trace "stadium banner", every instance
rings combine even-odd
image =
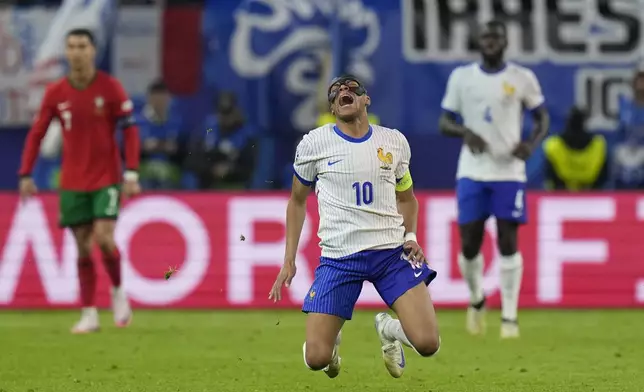
[[[124,284],[136,307],[199,308],[297,308],[303,302],[313,278],[319,255],[316,232],[318,217],[314,198],[310,199],[297,257],[298,273],[284,300],[276,305],[266,298],[283,259],[285,230],[284,221],[288,195],[283,193],[223,194],[175,193],[142,196],[125,203],[117,227],[116,238],[123,255]],[[525,263],[520,302],[525,307],[603,308],[644,306],[644,243],[640,235],[644,230],[644,196],[639,194],[607,194],[590,195],[531,194],[527,204],[530,222],[520,232],[520,245]],[[43,195],[22,203],[16,195],[2,194],[0,200],[0,308],[42,308],[75,306],[80,298],[76,278],[76,250],[71,233],[56,228],[58,199],[55,195]],[[438,276],[429,289],[438,307],[461,306],[469,302],[466,286],[458,271],[456,260],[459,245],[455,223],[456,213],[454,195],[447,193],[421,193],[418,238]],[[492,306],[499,306],[499,258],[494,250],[495,224],[490,222],[484,252],[486,259],[485,286]],[[365,284],[358,307],[382,307],[381,301],[372,285]],[[108,280],[100,267],[99,305],[108,306]],[[170,266],[179,270],[167,280],[163,276]]]
[[[161,51],[162,23],[163,7],[158,6],[120,6],[112,40],[112,74],[121,81],[130,96],[144,97],[150,83],[161,76]]]
[[[32,115],[29,108],[30,82],[35,66],[38,52],[40,45],[45,39],[48,33],[50,25],[55,17],[56,13],[55,9],[39,8],[16,8],[8,7],[0,9],[0,125],[7,126],[23,125],[30,122]]]
[[[588,129],[612,134],[616,128],[619,95],[630,95],[630,82],[636,65],[642,60],[644,9],[638,1],[606,0],[556,0],[548,1],[526,0],[349,0],[334,2],[322,0],[244,0],[236,2],[208,0],[204,13],[204,40],[213,43],[207,46],[204,61],[204,79],[215,87],[239,92],[252,120],[280,133],[280,139],[314,128],[318,109],[320,67],[330,46],[334,49],[333,58],[344,60],[337,68],[356,74],[364,80],[372,100],[369,110],[379,116],[382,125],[399,129],[411,138],[425,136],[415,150],[446,164],[433,181],[424,181],[425,172],[416,173],[413,178],[435,189],[452,187],[456,164],[454,158],[446,160],[455,151],[438,132],[438,119],[441,113],[440,103],[449,74],[457,66],[480,59],[476,46],[477,24],[495,18],[507,23],[509,37],[508,58],[532,69],[540,81],[551,117],[553,133],[561,131],[570,108],[575,104],[589,111]],[[529,185],[541,187],[543,156],[538,152],[529,163]],[[291,151],[276,153],[277,159],[291,159]]]

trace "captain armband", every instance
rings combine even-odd
[[[397,183],[395,189],[396,191],[401,192],[405,191],[411,188],[413,184],[413,181],[409,169],[403,176],[402,178],[398,179],[397,178]]]
[[[129,114],[119,118],[117,123],[118,127],[122,130],[124,130],[136,124],[136,121],[133,115]]]

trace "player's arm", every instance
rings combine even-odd
[[[439,119],[439,129],[442,134],[451,137],[463,138],[465,143],[473,153],[480,153],[486,150],[486,143],[482,138],[462,124],[458,122],[458,116],[462,108],[462,104],[460,82],[460,74],[463,72],[458,68],[451,73],[449,77],[445,94],[441,103],[442,113]]]
[[[46,134],[50,124],[55,115],[55,103],[53,98],[53,94],[50,88],[47,88],[44,95],[39,109],[35,117],[31,128],[26,139],[22,154],[21,164],[18,175],[22,178],[30,177],[39,153],[41,143]]]
[[[460,79],[459,75],[460,71],[457,67],[449,76],[444,96],[441,103],[442,113],[439,119],[439,129],[444,135],[452,137],[464,137],[469,131],[467,128],[457,122],[457,117],[462,108],[460,93]]]
[[[531,112],[533,120],[533,129],[531,133],[529,141],[528,141],[533,148],[539,145],[543,140],[547,136],[550,124],[550,118],[545,106],[545,100],[538,81],[533,72],[529,71],[527,74],[528,81],[523,101],[524,106]]]
[[[412,241],[417,242],[416,236],[418,215],[419,206],[413,191],[413,182],[409,168],[411,155],[411,149],[405,137],[401,134],[403,145],[403,153],[395,171],[396,181],[396,193],[397,207],[399,212],[403,217],[403,224],[405,228],[405,241]]]
[[[118,80],[112,79],[116,95],[116,99],[114,103],[113,113],[117,125],[123,132],[124,140],[125,158],[126,170],[124,176],[125,181],[138,182],[138,171],[140,159],[140,142],[139,131],[133,113],[133,104],[127,94]]]
[[[306,202],[315,180],[317,174],[316,169],[316,162],[313,156],[313,147],[310,142],[309,136],[305,136],[297,147],[294,165],[294,173],[291,194],[287,207],[286,218],[286,245],[284,262],[294,264],[298,247],[300,237],[306,213]]]
[[[403,225],[405,228],[405,233],[404,248],[409,260],[415,268],[420,267],[422,263],[427,262],[423,250],[418,243],[416,235],[416,229],[418,226],[418,201],[414,192],[414,184],[409,171],[409,162],[411,158],[411,149],[407,140],[402,134],[400,134],[403,144],[403,152],[401,158],[396,167],[396,199],[398,211],[403,217]]]
[[[284,262],[282,267],[272,287],[268,298],[277,301],[281,299],[281,290],[282,286],[289,287],[296,273],[296,258],[299,241],[306,214],[306,201],[313,185],[317,174],[316,163],[313,153],[313,147],[307,134],[302,140],[297,147],[295,161],[293,166],[294,170],[294,175],[292,185],[291,195],[287,205],[286,220],[286,242]]]

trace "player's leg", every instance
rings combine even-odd
[[[332,378],[336,377],[339,373],[341,364],[341,359],[339,355],[339,348],[341,341],[341,329],[344,323],[345,319],[334,315],[318,313],[309,313],[307,317],[306,326],[306,340],[303,346],[303,354],[305,365],[310,369],[315,371],[324,370],[327,375]]]
[[[125,327],[131,322],[132,316],[131,308],[125,292],[122,286],[121,267],[121,256],[115,242],[114,235],[115,229],[120,203],[120,190],[118,186],[112,186],[93,192],[94,237],[102,253],[103,263],[108,274],[112,285],[111,296],[114,319],[115,324],[120,327]]]
[[[324,370],[327,375],[332,378],[336,377],[339,373],[341,365],[341,359],[339,355],[339,348],[341,341],[341,329],[345,321],[351,319],[354,307],[362,288],[363,281],[361,273],[349,270],[353,266],[357,266],[353,259],[345,259],[338,261],[322,257],[315,274],[315,279],[304,301],[302,311],[308,314],[306,326],[306,341],[303,346],[304,359],[306,366],[312,370]]]
[[[384,256],[381,260],[381,268],[373,268],[375,272],[371,279],[380,295],[388,306],[392,308],[400,319],[394,319],[386,313],[379,313],[375,319],[375,327],[380,339],[383,358],[386,368],[393,377],[400,377],[404,370],[406,362],[401,344],[407,345],[423,356],[431,356],[438,351],[440,344],[437,321],[432,302],[426,286],[435,278],[437,273],[424,264],[421,268],[414,268],[407,260],[402,257],[402,248],[392,250],[378,251]]]
[[[77,265],[81,304],[82,309],[81,318],[72,329],[72,333],[88,333],[97,331],[99,327],[98,313],[95,306],[96,278],[95,266],[91,258],[92,238],[92,217],[91,200],[88,194],[82,192],[60,191],[60,226],[70,228],[74,236],[77,249]]]
[[[459,179],[457,185],[458,216],[459,230],[461,242],[461,251],[458,256],[458,264],[462,275],[467,284],[470,295],[470,304],[467,311],[466,328],[472,334],[483,334],[486,328],[485,317],[485,298],[483,288],[483,281],[484,259],[480,252],[484,238],[486,220],[489,216],[490,206],[490,194],[484,183],[479,182],[468,179]]]
[[[520,182],[499,182],[494,184],[492,201],[493,207],[493,212],[497,219],[497,243],[501,259],[501,289],[502,311],[501,338],[515,338],[519,336],[518,317],[518,303],[523,271],[523,259],[521,254],[518,250],[518,230],[520,225],[526,222],[525,191],[525,184]]]

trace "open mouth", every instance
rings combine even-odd
[[[350,105],[354,103],[354,97],[351,95],[344,95],[340,97],[339,102],[340,107],[346,106]]]

